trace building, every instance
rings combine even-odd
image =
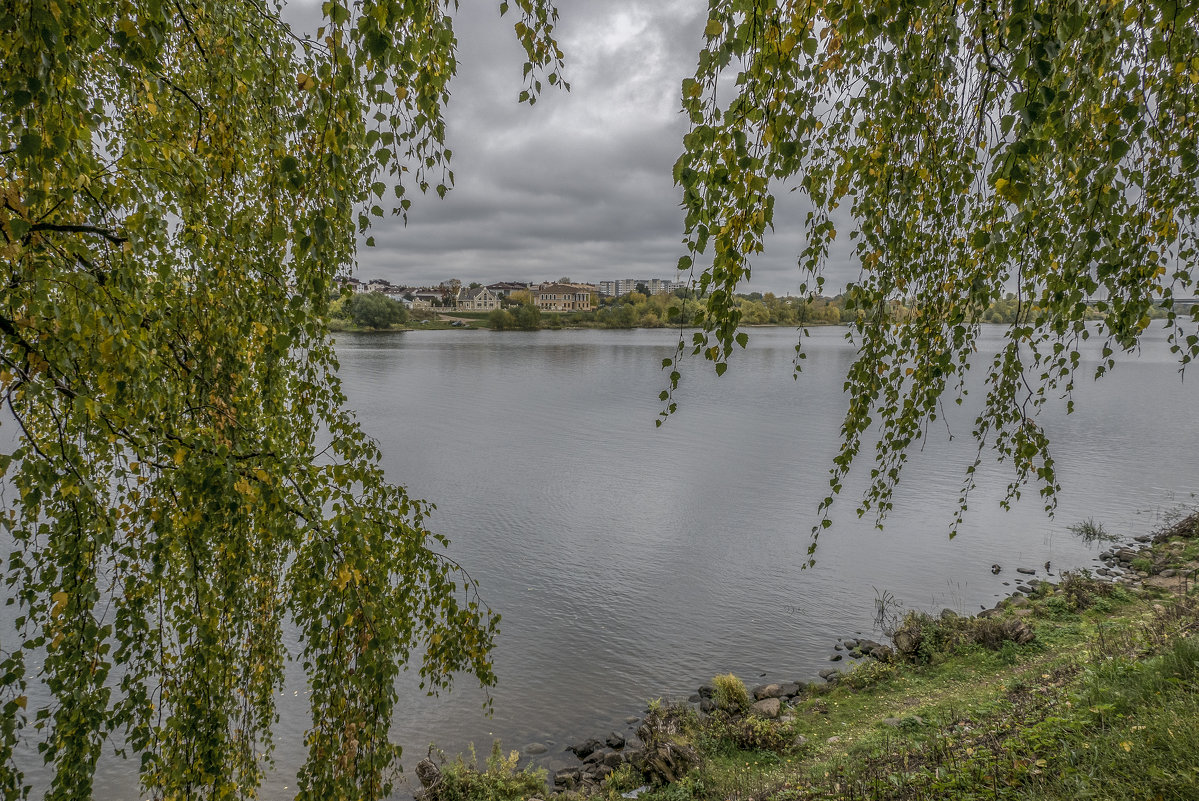
[[[500,297],[487,287],[476,287],[462,290],[457,299],[456,308],[460,310],[481,311],[489,311],[500,307]]]
[[[527,283],[517,282],[499,282],[488,285],[486,288],[496,295],[503,297],[510,297],[513,292],[522,291],[528,291],[530,288]]]
[[[370,291],[365,287],[368,286],[358,279],[351,276],[335,276],[334,281],[340,289],[344,289],[348,288],[350,292],[357,294]]]
[[[686,284],[655,278],[649,279],[620,279],[603,281],[599,282],[599,294],[604,297],[619,297],[634,291],[638,291],[638,287],[642,285],[648,290],[650,295],[671,292]]]
[[[592,296],[597,290],[594,286],[582,284],[546,283],[532,291],[535,304],[543,312],[589,311],[593,309]]]

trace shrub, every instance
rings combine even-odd
[[[726,723],[725,734],[738,749],[749,751],[766,751],[780,753],[786,750],[794,739],[789,725],[773,720],[750,716]]]
[[[1084,570],[1079,572],[1070,572],[1064,573],[1058,588],[1059,592],[1065,599],[1072,610],[1080,611],[1097,605],[1097,601],[1112,596],[1115,587],[1112,583],[1098,580],[1092,577],[1089,572]]]
[[[469,764],[460,754],[455,761],[445,766],[442,771],[442,781],[436,788],[434,794],[436,801],[513,801],[545,794],[547,775],[544,769],[529,767],[522,770],[518,769],[520,754],[514,750],[505,756],[497,739],[487,760],[485,770],[479,770],[472,747]]]
[[[487,319],[488,325],[492,330],[497,330],[501,331],[515,327],[515,321],[513,317],[509,312],[502,309],[495,309],[489,314]]]
[[[743,682],[734,673],[715,675],[712,681],[715,690],[714,699],[720,708],[727,711],[742,712],[748,709],[750,705],[750,700],[748,692]]]
[[[1027,623],[1019,619],[1001,618],[961,618],[935,619],[924,613],[910,612],[892,637],[896,652],[900,659],[912,663],[928,663],[938,656],[949,653],[960,647],[976,644],[991,650],[999,650],[1006,641],[1021,645],[1034,641],[1035,633]]]

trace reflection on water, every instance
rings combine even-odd
[[[433,742],[453,753],[474,740],[484,753],[496,735],[509,747],[547,742],[552,766],[569,739],[627,729],[626,716],[638,713],[647,698],[685,695],[716,672],[734,671],[746,678],[809,679],[827,665],[835,636],[870,631],[875,594],[885,589],[910,607],[972,611],[991,604],[1016,566],[1089,565],[1096,552],[1066,532],[1067,525],[1091,517],[1116,534],[1142,533],[1199,484],[1199,431],[1190,422],[1199,398],[1192,383],[1181,383],[1165,348],[1153,348],[1096,385],[1079,380],[1076,415],[1047,414],[1063,491],[1057,520],[1047,520],[1033,491],[1008,514],[997,508],[1009,475],[993,465],[983,470],[965,525],[953,543],[946,536],[965,467],[973,461],[970,400],[934,430],[906,470],[884,533],[853,514],[854,484],[834,510],[835,526],[821,541],[816,569],[802,571],[814,508],[825,494],[844,407],[842,384],[853,351],[836,328],[815,330],[799,382],[791,379],[794,332],[762,328],[719,381],[696,363],[684,377],[678,414],[656,430],[661,359],[672,354],[678,334],[669,331],[415,332],[402,335],[341,335],[337,346],[345,388],[364,428],[380,442],[388,477],[439,505],[431,526],[451,537],[453,555],[481,582],[485,599],[503,615],[492,718],[482,716],[483,694],[464,680],[448,697],[425,699],[413,674],[404,674],[394,732],[410,768]],[[290,797],[306,712],[301,674],[292,665],[293,684],[280,699],[279,769],[266,798]],[[109,762],[104,769],[111,786],[128,788],[128,773]]]

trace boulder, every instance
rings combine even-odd
[[[606,753],[606,754],[602,763],[613,769],[618,768],[624,760],[624,756],[620,753],[616,751],[610,751]]]
[[[547,753],[548,748],[545,744],[539,743],[532,743],[525,746],[524,753],[528,755],[539,755]]]
[[[709,683],[701,685],[698,689],[698,694],[703,698],[713,698],[715,694],[715,686]]]
[[[762,685],[754,688],[752,695],[755,700],[760,700],[768,698],[777,698],[780,689],[780,685],[776,683]]]
[[[802,686],[798,683],[788,683],[780,685],[779,696],[781,698],[791,698],[798,694],[802,691]]]
[[[834,682],[840,675],[840,671],[834,668],[822,670],[817,674],[827,682]]]
[[[605,742],[608,747],[614,749],[623,749],[626,743],[625,737],[616,732],[611,732],[606,738]]]
[[[567,747],[567,750],[572,752],[581,759],[585,759],[587,756],[603,747],[603,743],[593,738]]]
[[[1036,570],[1031,568],[1021,567],[1016,568],[1016,572],[1026,575],[1036,575]]]
[[[712,698],[705,698],[701,700],[699,707],[700,711],[706,714],[710,714],[714,712],[718,709],[718,705]]]
[[[572,790],[581,782],[581,771],[575,767],[569,767],[558,770],[554,775],[553,782],[555,787],[561,787],[567,790]]]
[[[690,695],[687,699],[689,703],[696,704],[701,701],[701,696],[697,693]]]
[[[778,698],[769,697],[771,698],[765,698],[754,703],[751,708],[752,713],[760,717],[771,719],[778,718],[781,708],[781,703]]]

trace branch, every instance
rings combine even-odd
[[[99,235],[115,245],[123,245],[129,240],[106,229],[88,225],[55,224],[51,223],[36,223],[30,226],[29,232],[45,231],[71,233],[82,233]]]

